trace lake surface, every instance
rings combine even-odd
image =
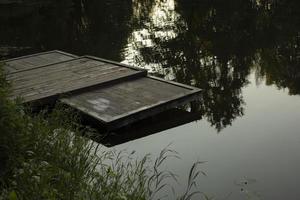
[[[180,176],[180,185],[175,187],[178,192],[183,191],[190,168],[195,161],[208,161],[200,166],[207,175],[198,178],[198,186],[200,190],[219,199],[245,199],[250,196],[254,199],[298,199],[300,195],[299,185],[300,171],[300,17],[300,2],[296,0],[267,0],[234,0],[230,1],[192,0],[92,0],[38,1],[32,0],[25,3],[10,2],[0,3],[0,55],[2,59],[48,50],[58,49],[80,55],[88,54],[130,64],[147,69],[154,75],[198,87],[203,89],[203,99],[189,107],[190,111],[196,115],[195,120],[176,127],[117,145],[112,149],[134,151],[140,156],[150,153],[156,155],[171,142],[170,148],[179,152],[181,160],[172,159],[166,162],[166,167]],[[181,119],[182,115],[175,115],[170,118]]]

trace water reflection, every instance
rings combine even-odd
[[[79,55],[88,54],[124,62],[149,69],[151,73],[169,79],[199,87],[204,90],[202,102],[193,104],[192,110],[198,113],[200,117],[204,117],[219,131],[232,124],[234,120],[244,115],[245,104],[240,90],[248,84],[248,75],[254,71],[258,84],[266,80],[267,85],[275,84],[279,89],[288,89],[290,94],[295,95],[300,94],[300,55],[299,51],[300,35],[300,15],[298,10],[300,2],[296,0],[233,0],[229,2],[221,0],[212,1],[208,0],[199,1],[193,0],[108,0],[75,0],[57,1],[53,0],[37,1],[31,1],[0,4],[0,49],[1,57],[12,57],[45,50],[60,49]]]
[[[12,4],[0,4],[0,46],[5,47],[9,53],[8,57],[12,57],[42,51],[57,49],[68,51],[79,55],[90,54],[120,61],[120,50],[126,43],[127,35],[132,31],[129,24],[132,11],[132,4],[129,0],[120,1],[112,0],[108,1],[100,0],[75,0],[57,1],[53,0],[43,1],[32,1],[21,2]],[[18,51],[10,51],[11,47],[31,47]]]
[[[280,88],[288,88],[291,94],[299,94],[299,69],[299,13],[297,9],[300,4],[296,1],[241,1],[237,0],[228,2],[220,1],[156,1],[153,10],[158,6],[164,12],[163,16],[156,12],[149,12],[149,21],[139,26],[139,30],[135,30],[128,40],[129,42],[125,56],[126,62],[147,68],[163,77],[199,87],[204,89],[203,102],[192,107],[197,110],[219,131],[231,124],[237,118],[244,115],[244,102],[241,92],[241,88],[248,84],[247,80],[251,70],[256,71],[258,83],[266,78],[266,84],[275,84]],[[157,26],[154,19],[158,19],[163,26]],[[138,33],[141,37],[134,37]],[[162,34],[157,34],[158,30]]]
[[[204,89],[203,101],[192,104],[189,117],[173,115],[161,118],[157,117],[131,129],[127,127],[127,135],[116,134],[109,138],[105,138],[105,142],[114,145],[151,134],[151,136],[118,146],[121,149],[130,147],[143,155],[150,152],[154,153],[165,147],[169,142],[173,142],[175,150],[181,153],[183,160],[178,165],[169,161],[168,166],[175,166],[184,178],[186,171],[195,160],[209,160],[206,170],[210,179],[203,179],[200,186],[203,191],[217,193],[221,196],[233,191],[255,195],[257,190],[267,194],[268,199],[294,199],[299,196],[297,173],[300,165],[299,154],[299,123],[300,65],[300,1],[296,0],[200,0],[67,0],[63,1],[53,0],[28,0],[21,3],[7,4],[0,3],[0,57],[13,57],[45,50],[60,49],[76,54],[89,54],[118,61],[122,61],[147,68],[156,75],[199,87]],[[189,122],[195,120],[201,120],[197,123],[193,123],[156,134],[154,133]],[[250,179],[243,176],[258,179],[257,183],[252,184]],[[253,86],[253,73],[256,81],[260,87]],[[292,97],[277,89],[286,89]],[[230,197],[230,199],[243,199],[243,197]],[[223,132],[217,135],[215,130]]]
[[[97,121],[93,124],[93,128],[96,128],[98,131],[104,133],[101,135],[94,135],[90,138],[95,141],[103,144],[108,147],[109,147],[121,144],[144,137],[157,133],[170,129],[192,122],[197,120],[201,120],[201,116],[199,113],[190,111],[184,109],[180,109],[174,108],[151,117],[146,118],[128,126],[126,126],[108,133],[105,133],[105,131],[101,125],[99,127],[99,122]],[[88,124],[91,125],[91,120],[89,120]],[[175,119],[174,116],[181,116]]]
[[[167,0],[163,1],[159,0],[144,1],[148,3],[148,9],[146,13],[143,13],[144,6],[142,7],[138,4],[133,4],[133,21],[138,22],[128,39],[128,44],[125,46],[123,54],[124,59],[123,62],[129,64],[136,65],[147,69],[151,73],[158,74],[164,74],[170,77],[164,77],[168,79],[173,79],[174,75],[175,74],[171,74],[170,69],[162,68],[162,63],[158,61],[164,61],[158,57],[156,57],[160,55],[153,52],[147,52],[147,49],[154,49],[157,45],[157,43],[164,42],[168,41],[177,37],[178,27],[179,20],[181,22],[180,16],[175,10],[175,0]],[[140,18],[142,14],[144,20],[141,23]],[[165,69],[169,72],[168,73],[164,72]],[[147,57],[145,55],[146,53]]]

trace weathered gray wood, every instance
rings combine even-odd
[[[12,84],[13,91],[10,98],[14,99],[18,97],[22,97],[24,103],[51,101],[61,97],[61,101],[87,114],[104,123],[109,128],[117,128],[130,123],[153,115],[182,104],[199,98],[201,91],[197,88],[148,76],[146,71],[138,68],[90,56],[78,57],[64,52],[56,51],[52,51],[6,60],[5,68],[7,80]]]
[[[111,85],[104,87],[99,87],[92,90],[62,98],[61,101],[66,104],[78,109],[104,123],[106,126],[116,128],[144,118],[158,113],[162,111],[182,104],[194,100],[199,97],[201,91],[199,89],[184,85],[166,81],[157,78],[147,77],[137,79]]]
[[[141,76],[145,76],[146,71],[141,71],[134,68],[129,68],[105,63],[93,58],[86,57],[82,57],[54,64],[43,66],[21,71],[17,73],[11,73],[7,75],[7,80],[12,83],[13,91],[10,98],[23,97],[24,103],[59,95],[66,93],[84,89],[95,86],[123,80],[125,80]]]
[[[64,52],[56,50],[52,51],[51,51],[34,54],[20,57],[6,60],[2,61],[5,63],[4,69],[7,74],[10,74],[28,70],[36,68],[43,66],[45,66],[56,63],[64,61],[67,61],[76,58],[77,56]]]

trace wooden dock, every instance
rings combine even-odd
[[[70,60],[76,58],[77,58],[77,56],[64,52],[56,50],[52,51],[51,51],[34,54],[29,55],[11,59],[3,61],[6,63],[5,70],[8,74],[12,74],[18,72],[24,71],[45,66],[57,63]]]
[[[12,83],[13,91],[10,98],[14,99],[21,96],[24,103],[38,102],[43,103],[50,99],[58,100],[96,119],[103,124],[109,129],[115,129],[156,114],[169,109],[197,99],[201,93],[200,89],[185,85],[149,76],[145,70],[110,61],[103,59],[90,56],[79,57],[71,54],[60,51],[51,51],[42,53],[30,55],[4,61],[8,81]]]
[[[92,58],[87,56],[70,59],[64,55],[60,55],[61,60],[65,60],[60,62],[55,62],[55,56],[59,53],[55,52],[52,52],[47,54],[42,54],[43,58],[40,55],[27,57],[8,61],[8,67],[6,71],[8,71],[7,78],[8,81],[13,83],[13,92],[11,95],[12,99],[19,96],[22,97],[24,102],[29,102],[46,99],[50,97],[57,97],[60,95],[101,85],[133,78],[134,77],[143,77],[147,72],[136,69],[108,63],[96,58]],[[24,64],[24,70],[20,67]],[[47,61],[44,57],[48,57]]]

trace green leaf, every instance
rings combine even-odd
[[[9,195],[9,200],[17,200],[17,198],[18,200],[17,195],[15,191],[11,191]]]

